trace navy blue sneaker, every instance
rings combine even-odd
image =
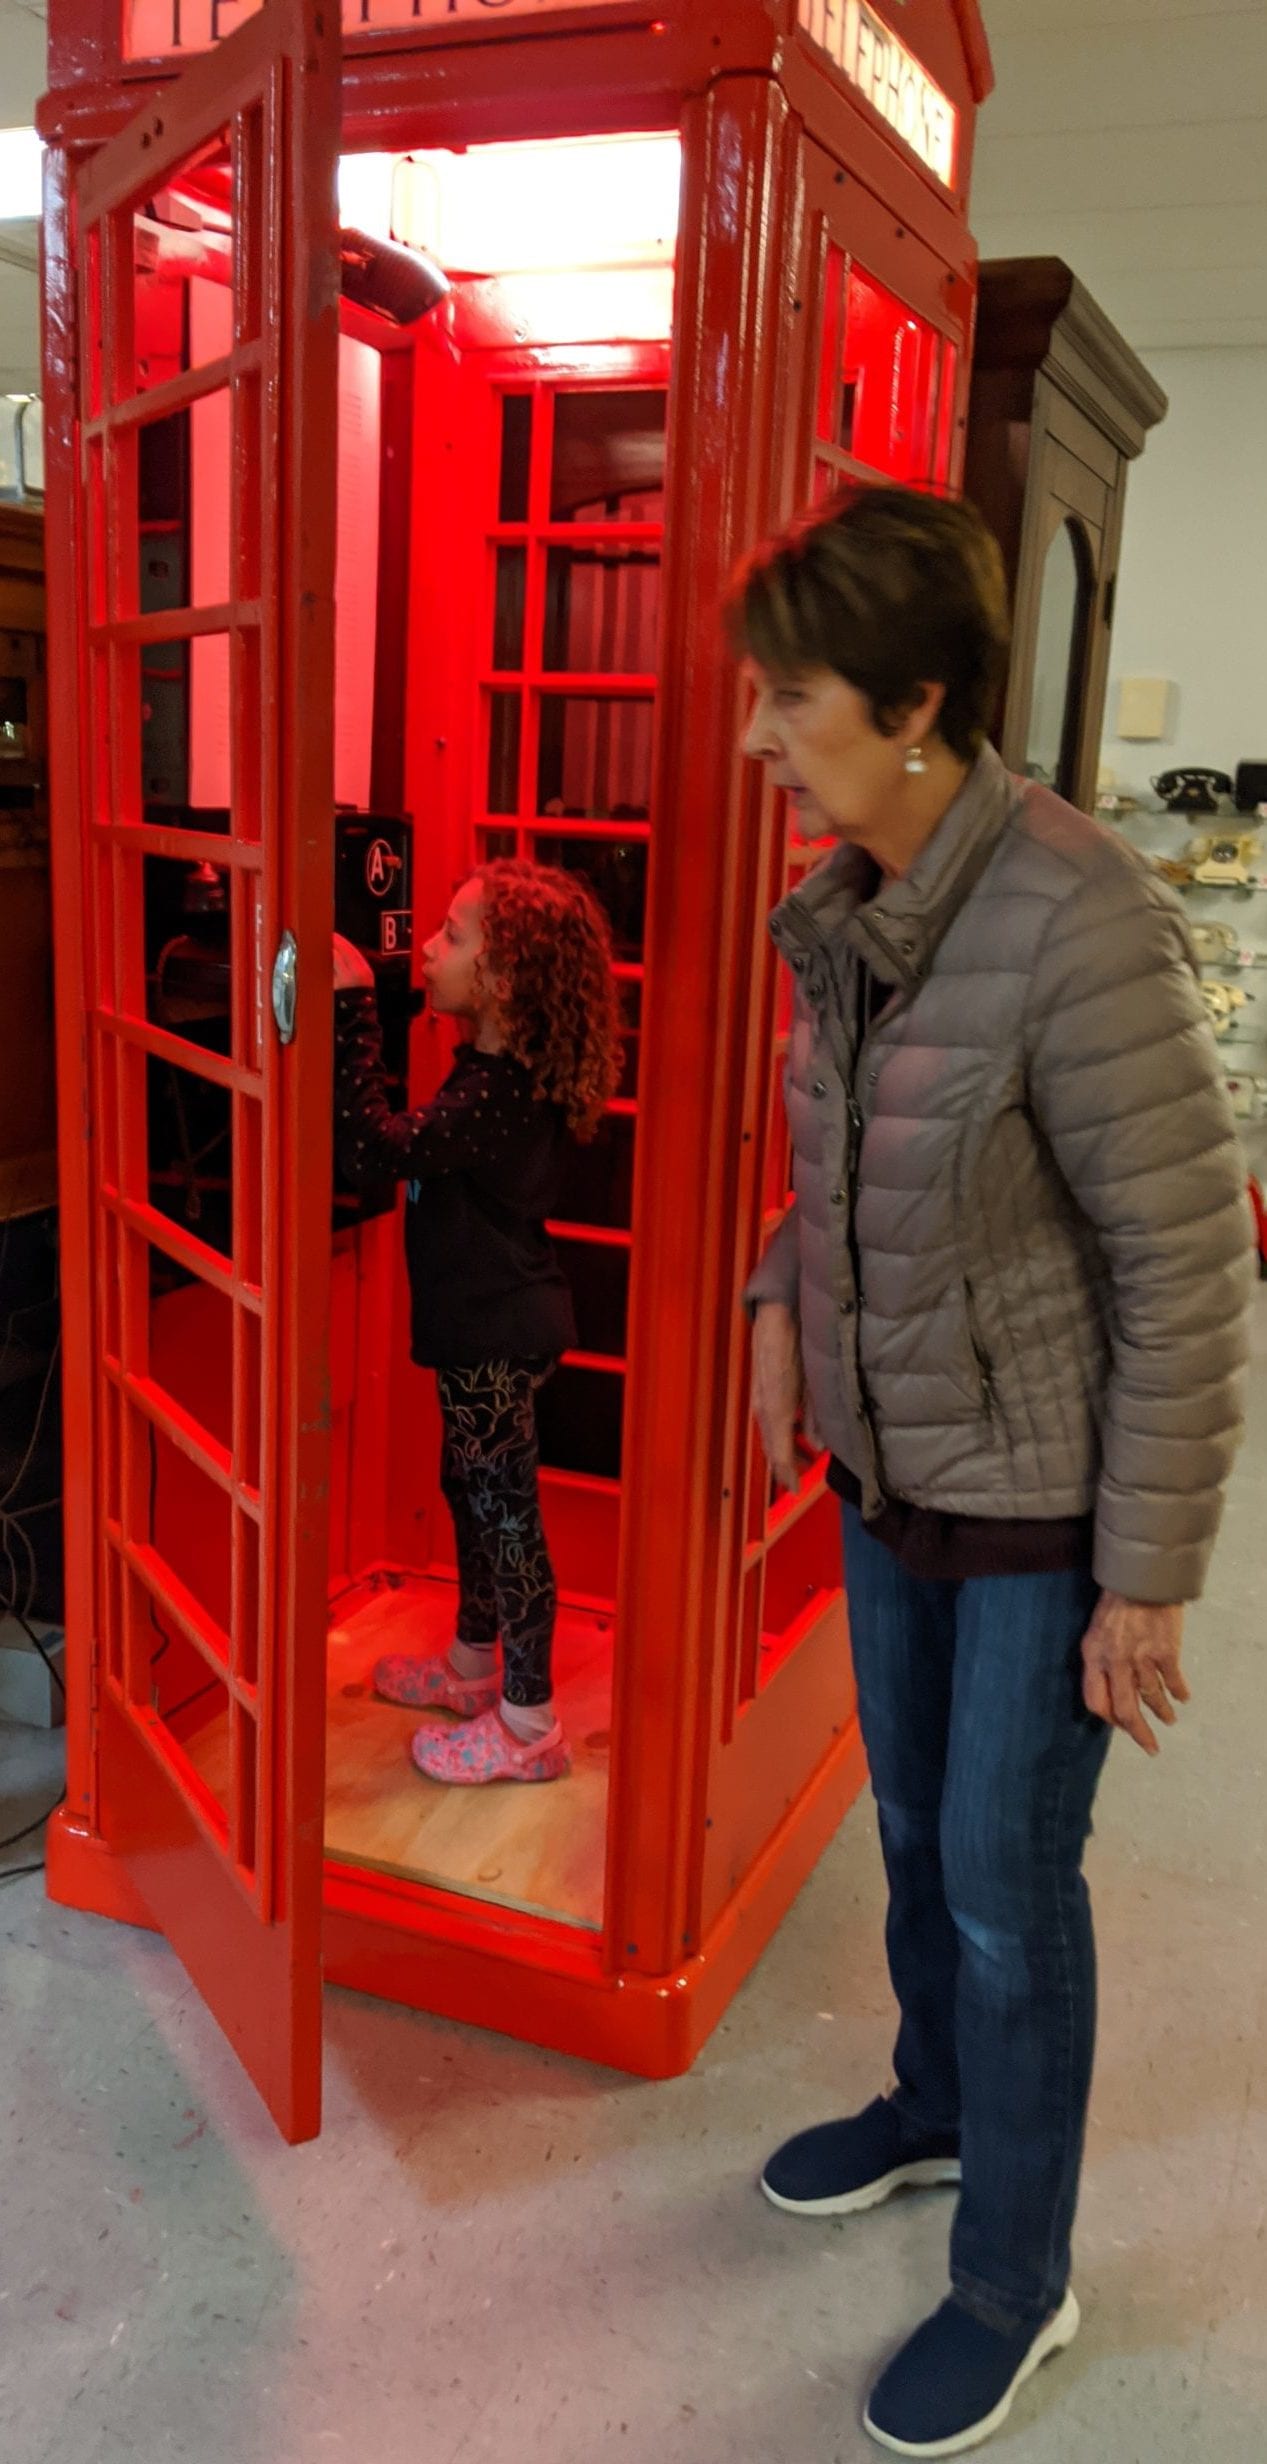
[[[957,2139],[952,2135],[932,2137],[914,2132],[887,2099],[879,2099],[858,2115],[816,2126],[791,2138],[769,2159],[760,2181],[765,2196],[780,2209],[809,2216],[835,2216],[861,2212],[876,2206],[902,2187],[923,2187],[959,2182],[961,2175]]]
[[[1070,2345],[1079,2330],[1080,2312],[1074,2293],[1068,2290],[1060,2307],[1039,2330],[1027,2325],[1004,2333],[989,2327],[952,2297],[916,2331],[886,2368],[871,2394],[863,2417],[865,2430],[884,2448],[906,2457],[941,2458],[959,2455],[985,2442],[1005,2423],[1018,2390],[1047,2358]]]

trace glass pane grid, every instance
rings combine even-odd
[[[271,1705],[260,1628],[266,1589],[265,1443],[269,1345],[262,1295],[263,1068],[269,1045],[259,1008],[266,755],[275,701],[272,640],[260,620],[276,564],[264,364],[275,348],[268,308],[284,278],[278,217],[287,175],[264,176],[281,136],[276,89],[238,114],[232,131],[165,174],[143,206],[113,206],[83,231],[81,421],[89,675],[88,1003],[94,1090],[101,1621],[105,1680],[179,1785],[199,1826],[257,1909],[271,1905]],[[188,716],[196,673],[221,667],[225,772],[218,795],[191,786]]]
[[[649,555],[662,546],[664,527],[661,521],[636,521],[609,519],[586,522],[498,523],[489,527],[488,538],[493,547],[521,547],[533,543],[545,549],[577,550],[609,546]]]
[[[949,458],[950,436],[938,413],[938,400],[954,388],[955,348],[929,320],[914,310],[834,245],[826,250],[813,468],[815,496],[828,491],[835,480],[882,477],[918,483],[943,474]]]
[[[558,387],[549,384],[504,394],[496,516],[488,531],[484,641],[491,660],[479,686],[486,798],[476,844],[485,858],[511,854],[562,867],[588,880],[608,912],[621,973],[632,986],[641,985],[656,667],[664,396],[654,389]],[[555,1231],[565,1250],[576,1303],[578,1342],[538,1401],[543,1463],[548,1476],[619,1481],[631,1223],[637,1011],[629,1019],[625,1079],[596,1142],[573,1157]]]

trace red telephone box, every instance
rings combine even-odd
[[[839,474],[959,481],[976,268],[965,216],[974,116],[991,74],[974,0],[907,0],[899,24],[859,0],[669,0],[661,6],[354,0],[340,30],[312,0],[50,0],[46,358],[67,1442],[69,1789],[49,1847],[55,1897],[166,1933],[292,2139],[318,2128],[321,1976],[654,2076],[686,2067],[771,1934],[861,1783],[833,1504],[820,1466],[774,1501],[750,1424],[741,1284],[788,1196],[779,1078],[786,1021],[763,920],[797,864],[779,807],[736,754],[741,692],[719,640],[719,603],[736,554]],[[557,1680],[576,1768],[548,1789],[443,1792],[407,1764],[409,1718],[371,1695],[377,1652],[447,1631],[454,1583],[429,1380],[409,1365],[395,1208],[332,1185],[330,937],[333,919],[374,954],[389,1052],[417,1098],[447,1065],[434,1023],[409,1024],[412,915],[428,929],[473,861],[518,851],[586,873],[610,911],[627,1011],[626,1081],[554,1227],[575,1288],[582,1343],[545,1392],[542,1483],[562,1594]]]

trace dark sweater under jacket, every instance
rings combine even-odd
[[[420,1366],[436,1368],[471,1366],[493,1359],[552,1359],[577,1342],[571,1296],[545,1225],[557,1211],[569,1135],[561,1109],[536,1097],[528,1070],[509,1054],[488,1054],[460,1045],[449,1075],[433,1100],[417,1111],[394,1111],[387,1097],[375,996],[361,990],[340,993],[336,1002],[335,1129],[339,1160],[352,1182],[391,1175],[408,1183],[405,1235],[412,1304],[412,1356]]]

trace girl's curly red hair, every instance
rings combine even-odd
[[[586,883],[562,870],[501,858],[477,869],[483,900],[483,974],[496,1000],[506,1049],[529,1070],[540,1098],[559,1104],[575,1137],[592,1140],[621,1076],[620,1015],[607,918]]]

